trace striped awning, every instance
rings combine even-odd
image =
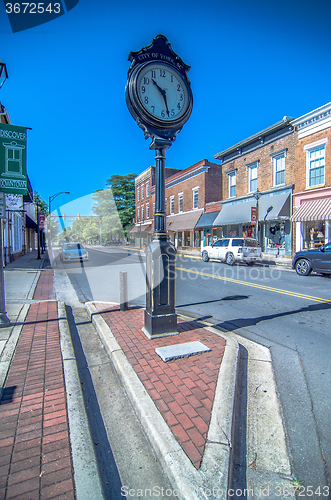
[[[290,220],[294,222],[312,221],[319,220],[324,220],[331,219],[331,198],[317,200],[311,201],[307,201],[301,204],[291,217]]]

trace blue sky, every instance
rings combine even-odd
[[[331,32],[329,25],[331,14],[331,0],[300,1],[296,0],[209,0],[127,1],[80,0],[76,7],[55,21],[13,34],[2,3],[0,7],[0,57],[7,65],[9,78],[0,91],[0,100],[8,110],[13,124],[33,128],[28,134],[28,173],[33,187],[46,202],[49,196],[61,191],[70,191],[70,195],[61,195],[54,200],[53,208],[88,195],[105,187],[106,181],[112,174],[140,173],[154,163],[154,153],[125,106],[124,91],[129,65],[128,54],[149,44],[157,34],[165,34],[174,49],[191,68],[189,73],[194,99],[192,115],[167,153],[166,167],[185,168],[204,158],[212,161],[215,154],[275,123],[285,116],[298,117],[331,101],[330,85],[331,79]]]

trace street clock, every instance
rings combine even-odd
[[[126,100],[129,111],[138,124],[144,131],[146,137],[161,137],[172,141],[188,119],[192,111],[193,99],[190,82],[188,78],[187,73],[190,68],[175,54],[165,36],[159,34],[149,46],[142,49],[138,52],[130,52],[129,57],[131,64],[128,74],[128,79],[125,91]]]

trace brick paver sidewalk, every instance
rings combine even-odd
[[[120,311],[118,307],[109,307],[109,305],[97,303],[95,306],[109,326],[133,368],[184,450],[196,468],[200,467],[210,421],[219,369],[222,361],[226,342],[223,338],[205,329],[199,327],[193,322],[178,321],[178,328],[180,335],[149,340],[141,330],[143,326],[143,309],[137,308],[132,308],[127,311]],[[155,348],[199,340],[212,350],[210,352],[165,362],[155,353]]]
[[[38,302],[31,305],[22,330],[6,382],[3,398],[0,402],[0,500],[15,499],[33,500],[57,498],[69,500],[75,498],[65,390],[59,334],[57,301]],[[54,299],[53,271],[42,271],[36,288],[35,299]]]

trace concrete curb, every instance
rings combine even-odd
[[[190,500],[199,500],[210,497],[210,492],[214,489],[213,498],[226,500],[232,472],[232,436],[239,346],[236,340],[226,334],[216,334],[226,339],[226,346],[219,374],[210,424],[201,468],[196,470],[177,441],[127,359],[112,332],[91,301],[84,305],[90,317],[125,389],[139,419],[145,433],[164,472],[167,476],[174,490],[184,496],[189,495]]]
[[[82,500],[103,500],[104,497],[98,471],[98,468],[88,422],[75,356],[68,324],[65,306],[64,302],[58,302],[58,309],[60,340],[63,362],[69,424],[75,484],[77,499]]]

